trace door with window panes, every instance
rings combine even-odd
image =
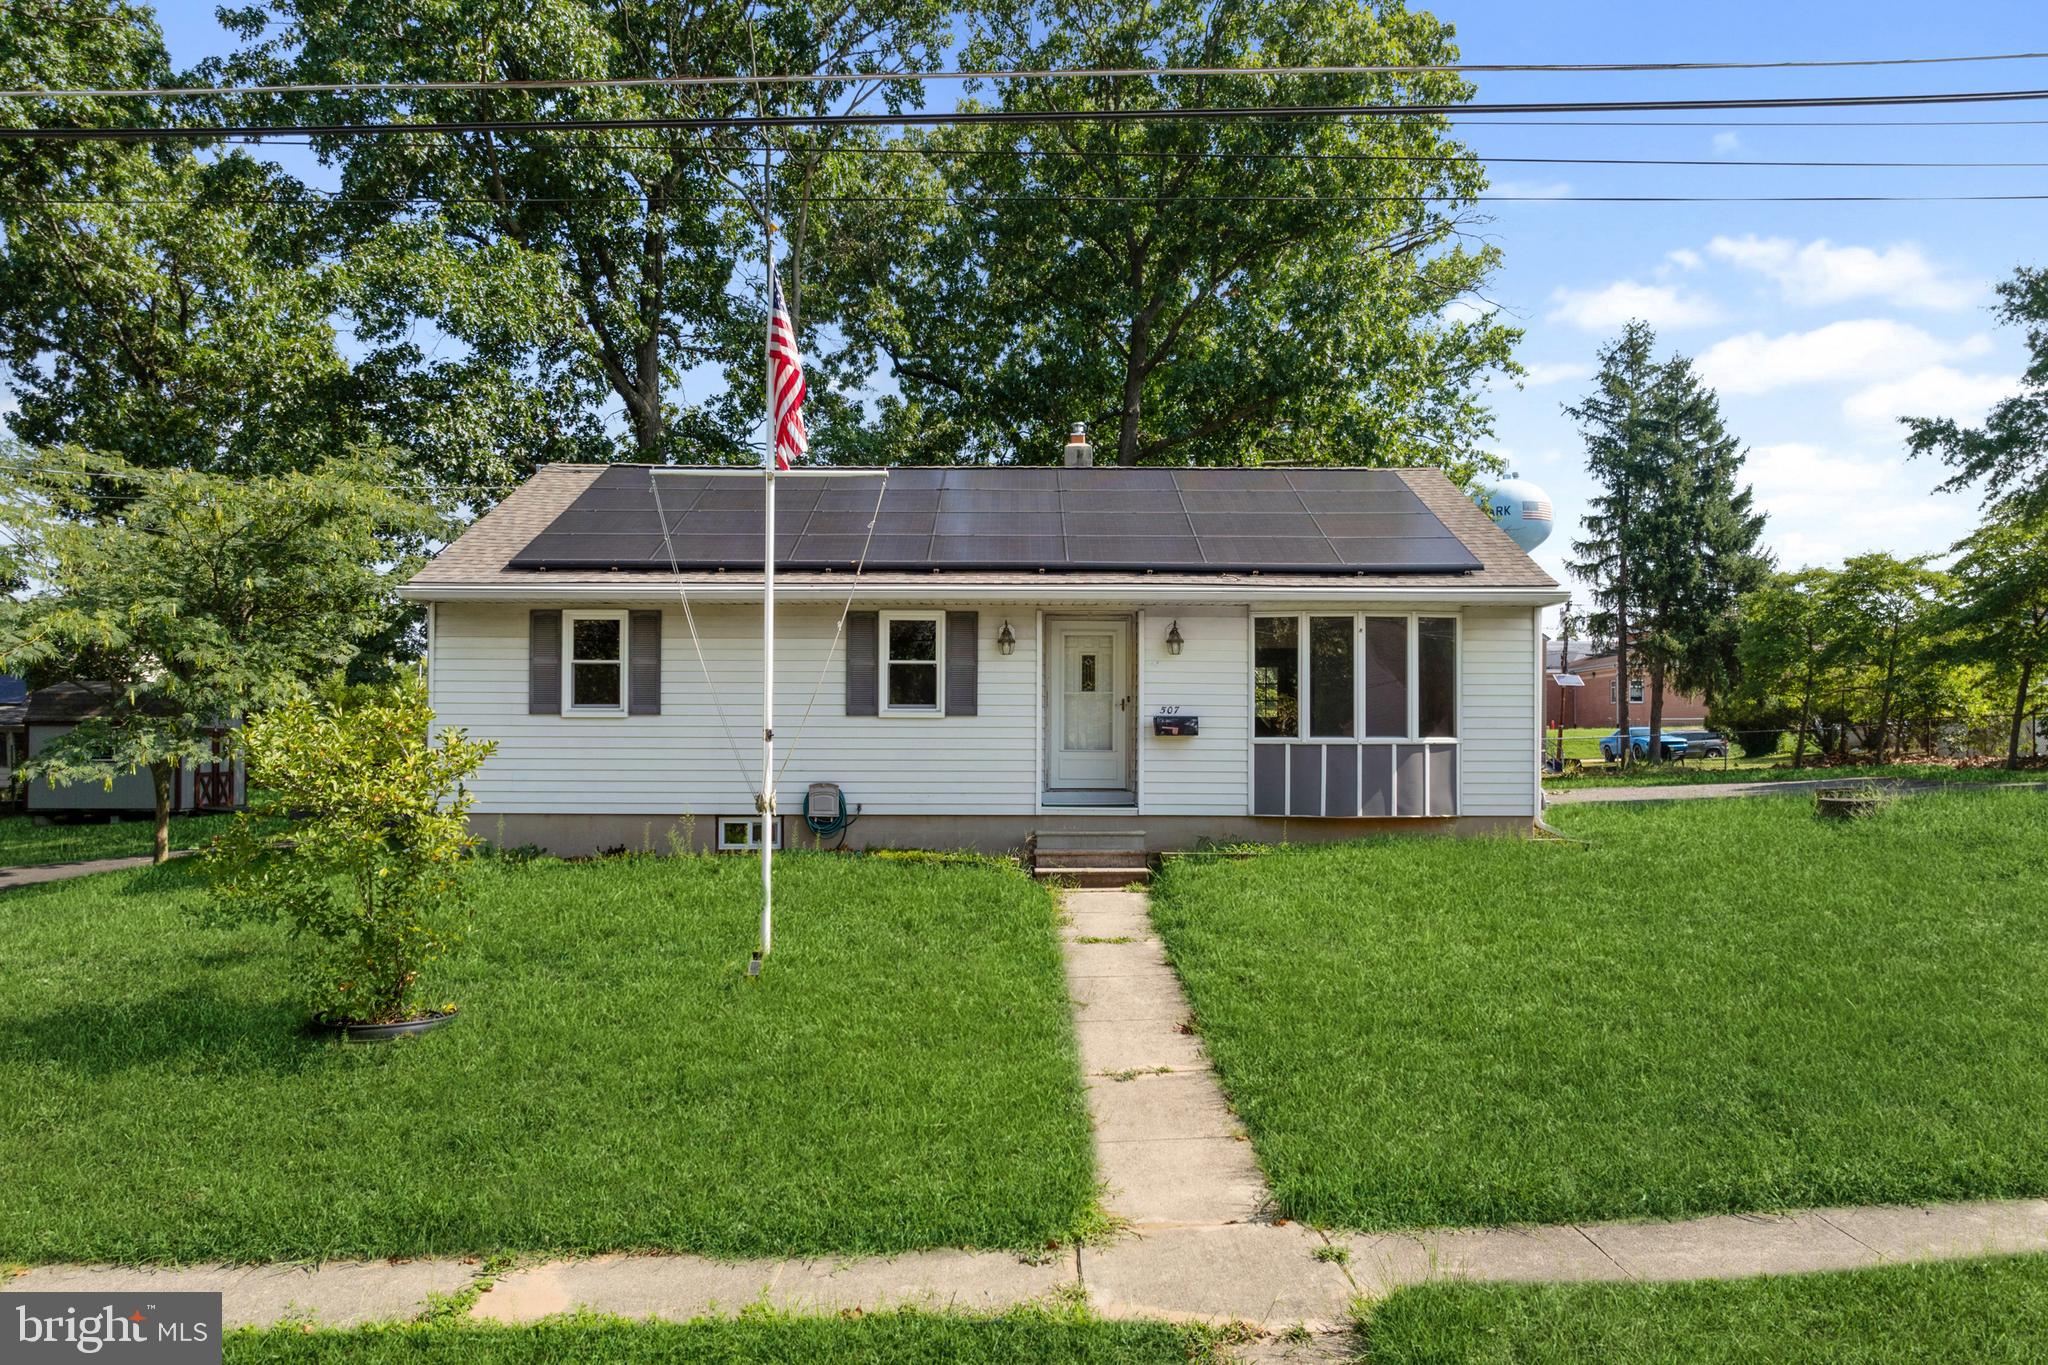
[[[1128,760],[1127,622],[1057,621],[1047,623],[1049,788],[1072,790],[1129,790]]]

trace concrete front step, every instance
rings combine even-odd
[[[1040,849],[1034,854],[1034,865],[1040,869],[1056,869],[1064,867],[1122,867],[1145,870],[1149,865],[1149,859],[1143,851],[1056,849],[1052,850]]]
[[[1144,866],[1130,867],[1068,866],[1049,867],[1039,863],[1033,873],[1041,880],[1057,880],[1067,885],[1082,888],[1118,888],[1149,883],[1150,871]]]
[[[1038,830],[1034,836],[1034,848],[1039,853],[1077,851],[1107,851],[1143,853],[1145,849],[1145,831],[1133,829],[1116,830],[1112,829],[1055,830]]]

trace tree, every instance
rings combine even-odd
[[[17,453],[0,462],[6,497],[0,497],[0,524],[18,544],[33,594],[0,610],[0,670],[27,673],[34,682],[71,678],[108,684],[111,710],[59,737],[21,767],[29,780],[110,782],[115,774],[147,770],[154,790],[156,861],[167,858],[170,786],[177,765],[212,758],[210,729],[291,699],[312,679],[342,667],[396,612],[393,592],[411,565],[381,558],[390,537],[426,531],[423,513],[386,487],[388,468],[368,461],[330,462],[306,473],[242,477],[110,466],[102,455],[83,473],[76,452]],[[111,476],[129,489],[119,514],[94,520],[96,491]]]
[[[1955,472],[1940,486],[1946,490],[1962,490],[1982,481],[1988,502],[2000,504],[2025,517],[2048,512],[2048,270],[2022,267],[1996,288],[2001,300],[1992,311],[2003,323],[2024,329],[2031,360],[2021,379],[2022,391],[1993,405],[1982,428],[1965,428],[1950,419],[1903,417],[1913,455],[1933,454]]]
[[[1939,658],[1936,648],[1942,623],[1936,602],[1945,585],[1945,575],[1928,567],[1928,556],[1901,559],[1881,551],[1848,558],[1830,586],[1830,605],[1845,673],[1845,689],[1864,698],[1850,716],[1869,727],[1866,747],[1881,761],[1902,728],[1897,725],[1902,699],[1928,690]],[[1846,747],[1846,723],[1841,743]]]
[[[1954,632],[1952,658],[1993,667],[2014,689],[2007,746],[2007,768],[2018,768],[2024,722],[2048,678],[2048,512],[2025,518],[2014,509],[1996,515],[1954,547],[1960,556],[1953,565],[1954,589],[1950,625]]]
[[[1739,610],[1740,704],[1758,714],[1786,706],[1797,711],[1794,768],[1802,766],[1834,649],[1836,632],[1831,618],[1833,571],[1812,568],[1802,572],[1777,574],[1742,598]]]
[[[1650,733],[1662,734],[1664,685],[1668,674],[1711,697],[1730,682],[1734,610],[1741,595],[1759,585],[1769,571],[1769,561],[1758,549],[1766,518],[1753,510],[1752,492],[1739,481],[1745,454],[1723,423],[1716,394],[1700,382],[1686,357],[1674,357],[1663,366],[1653,389],[1654,433],[1663,448],[1640,492],[1639,520],[1645,545],[1636,567],[1639,631],[1637,647],[1648,668]],[[1651,746],[1652,762],[1662,762],[1661,746]]]
[[[877,400],[871,438],[882,448],[950,460],[1055,461],[1068,421],[1093,423],[1119,463],[1244,464],[1278,461],[1446,465],[1459,475],[1499,466],[1477,450],[1492,430],[1479,385],[1491,371],[1509,371],[1514,329],[1446,311],[1478,295],[1499,259],[1493,247],[1462,243],[1484,172],[1435,116],[1360,120],[1224,119],[999,124],[906,137],[907,157],[844,150],[838,172],[884,202],[846,211],[813,256],[813,313],[830,312],[854,370],[885,362],[901,393]],[[1447,24],[1391,6],[1179,0],[1140,6],[1040,1],[973,13],[964,64],[991,69],[1325,64],[1433,65],[1457,60]],[[1465,100],[1472,88],[1451,74],[998,81],[986,105],[1007,113]]]
[[[1621,336],[1602,350],[1595,391],[1578,404],[1565,406],[1565,414],[1579,423],[1586,446],[1588,470],[1597,488],[1583,519],[1585,537],[1572,543],[1571,572],[1591,585],[1592,607],[1585,624],[1592,633],[1614,635],[1617,667],[1617,728],[1623,734],[1622,761],[1626,766],[1631,750],[1625,739],[1632,720],[1629,693],[1632,614],[1640,594],[1636,578],[1649,547],[1648,522],[1638,514],[1642,497],[1660,476],[1664,435],[1655,393],[1663,371],[1653,357],[1655,334],[1645,322],[1631,321]]]
[[[470,796],[464,784],[496,747],[451,729],[430,738],[433,716],[419,682],[392,685],[352,704],[321,704],[302,696],[250,721],[245,733],[252,782],[270,794],[257,809],[244,813],[208,854],[208,864],[222,895],[201,912],[204,918],[227,921],[289,919],[298,938],[318,943],[301,969],[302,995],[316,1018],[331,1023],[389,1023],[419,1017],[423,972],[456,942],[462,925],[452,915],[463,901],[463,862],[478,842],[466,828]],[[292,820],[289,845],[275,843],[265,829],[288,815]]]
[[[410,325],[424,320],[459,340],[493,382],[544,394],[565,434],[611,458],[739,457],[760,415],[762,313],[736,296],[734,271],[760,243],[756,141],[700,129],[651,129],[597,136],[491,131],[411,138],[314,138],[321,155],[339,166],[345,195],[330,219],[340,240],[379,263],[383,301],[371,341],[398,347]],[[653,0],[461,0],[429,6],[340,5],[277,0],[229,13],[248,43],[220,73],[301,82],[690,76],[713,72],[897,71],[932,67],[949,35],[950,11],[930,0],[849,0],[834,6],[755,6],[720,0],[685,7]],[[879,78],[852,84],[399,92],[285,99],[282,114],[315,122],[382,120],[500,121],[817,113],[878,103],[897,108],[917,94],[913,85]],[[803,318],[803,261],[818,166],[833,137],[783,136],[784,237],[797,244],[791,300]],[[704,366],[745,373],[729,402],[678,403],[684,374]],[[623,413],[623,443],[604,431],[608,409]],[[811,378],[820,406],[831,405],[825,374]]]

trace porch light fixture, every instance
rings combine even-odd
[[[1007,657],[1013,653],[1016,642],[1016,637],[1009,622],[1005,620],[1000,629],[996,638],[996,642],[999,654]]]
[[[1172,624],[1165,638],[1165,644],[1168,654],[1174,656],[1180,655],[1185,644],[1176,619]]]

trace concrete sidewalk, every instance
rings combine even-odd
[[[151,865],[152,857],[148,855],[82,860],[58,863],[0,869],[0,892],[20,887],[41,884],[101,873],[142,868]],[[172,850],[169,858],[176,859],[191,856],[196,850]]]

